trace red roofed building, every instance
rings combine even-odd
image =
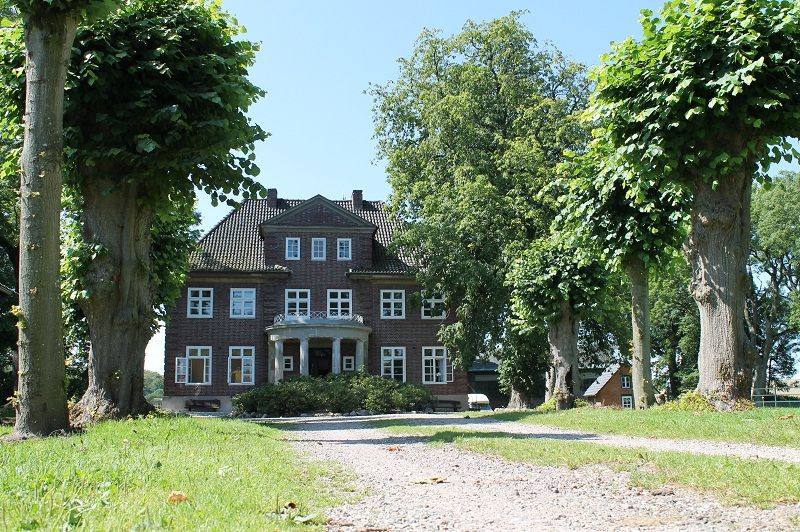
[[[632,386],[632,380],[630,366],[626,364],[613,364],[606,369],[589,387],[584,394],[586,400],[598,406],[605,406],[620,407],[624,409],[634,409]]]

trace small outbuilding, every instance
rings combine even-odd
[[[585,399],[596,406],[601,406],[620,407],[624,409],[633,409],[634,405],[632,389],[632,379],[630,366],[626,364],[613,364],[606,369],[589,387],[584,394]]]
[[[504,393],[500,390],[499,377],[499,367],[497,362],[490,360],[476,360],[468,370],[469,386],[469,392],[472,394],[482,394],[487,397],[492,408],[501,408],[507,406],[509,399],[508,395]]]

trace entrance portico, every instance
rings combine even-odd
[[[268,348],[270,369],[269,381],[274,383],[284,379],[284,353],[287,342],[299,341],[299,375],[311,375],[311,350],[314,350],[316,375],[326,374],[327,366],[325,358],[330,349],[330,373],[337,374],[342,373],[342,341],[351,341],[355,343],[354,362],[354,371],[364,371],[368,340],[371,328],[363,324],[362,316],[354,315],[330,317],[326,313],[314,312],[307,315],[276,316],[274,324],[266,328],[269,342]]]

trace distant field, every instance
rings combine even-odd
[[[375,426],[397,434],[424,437],[430,444],[451,444],[470,451],[496,456],[513,461],[542,465],[575,468],[586,465],[603,464],[614,470],[630,473],[632,484],[649,489],[659,489],[674,484],[712,493],[725,503],[769,506],[779,503],[800,503],[800,465],[770,460],[751,460],[719,456],[700,455],[682,452],[657,452],[645,449],[616,447],[585,442],[538,438],[520,437],[495,431],[466,430],[410,424],[403,420],[384,420],[371,422]],[[764,478],[769,478],[769,489],[764,489]]]
[[[74,527],[101,530],[137,529],[202,530],[259,530],[311,525],[320,528],[324,522],[323,509],[343,501],[349,487],[333,467],[301,461],[286,441],[283,432],[270,427],[229,420],[181,418],[156,418],[102,423],[81,435],[0,444],[0,529],[41,529],[51,530]],[[181,491],[188,500],[170,503],[167,499],[173,491]]]
[[[623,410],[603,408],[581,408],[561,412],[545,413],[511,411],[491,414],[494,419],[544,425],[600,433],[661,438],[725,441],[784,446],[800,448],[800,409],[788,408],[761,408],[746,412],[721,413],[713,412],[678,412],[655,409],[644,411]]]

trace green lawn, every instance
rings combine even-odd
[[[401,420],[373,421],[374,426],[386,429],[392,433],[424,437],[432,444],[450,443],[466,450],[498,456],[509,460],[544,465],[574,468],[594,464],[604,464],[617,471],[630,471],[632,483],[649,489],[678,485],[712,493],[725,503],[768,505],[800,502],[800,466],[772,460],[751,460],[673,452],[656,452],[644,449],[624,448],[581,442],[520,437],[498,432],[461,430],[413,425]]]
[[[690,439],[740,442],[795,447],[800,447],[800,409],[784,408],[765,408],[744,412],[723,413],[713,412],[679,412],[654,409],[643,411],[622,410],[605,408],[580,408],[562,412],[544,413],[511,411],[493,414],[488,417],[500,420],[516,421],[599,433],[618,434],[659,438]]]
[[[250,530],[280,529],[311,525],[319,528],[324,523],[323,510],[346,499],[350,482],[331,466],[301,461],[287,443],[284,433],[274,428],[232,420],[177,418],[150,418],[99,424],[81,435],[0,444],[0,529],[56,529],[84,526],[91,529]],[[182,491],[189,499],[183,502],[169,503],[168,498],[172,491]],[[287,505],[297,507],[289,511],[283,510]]]

